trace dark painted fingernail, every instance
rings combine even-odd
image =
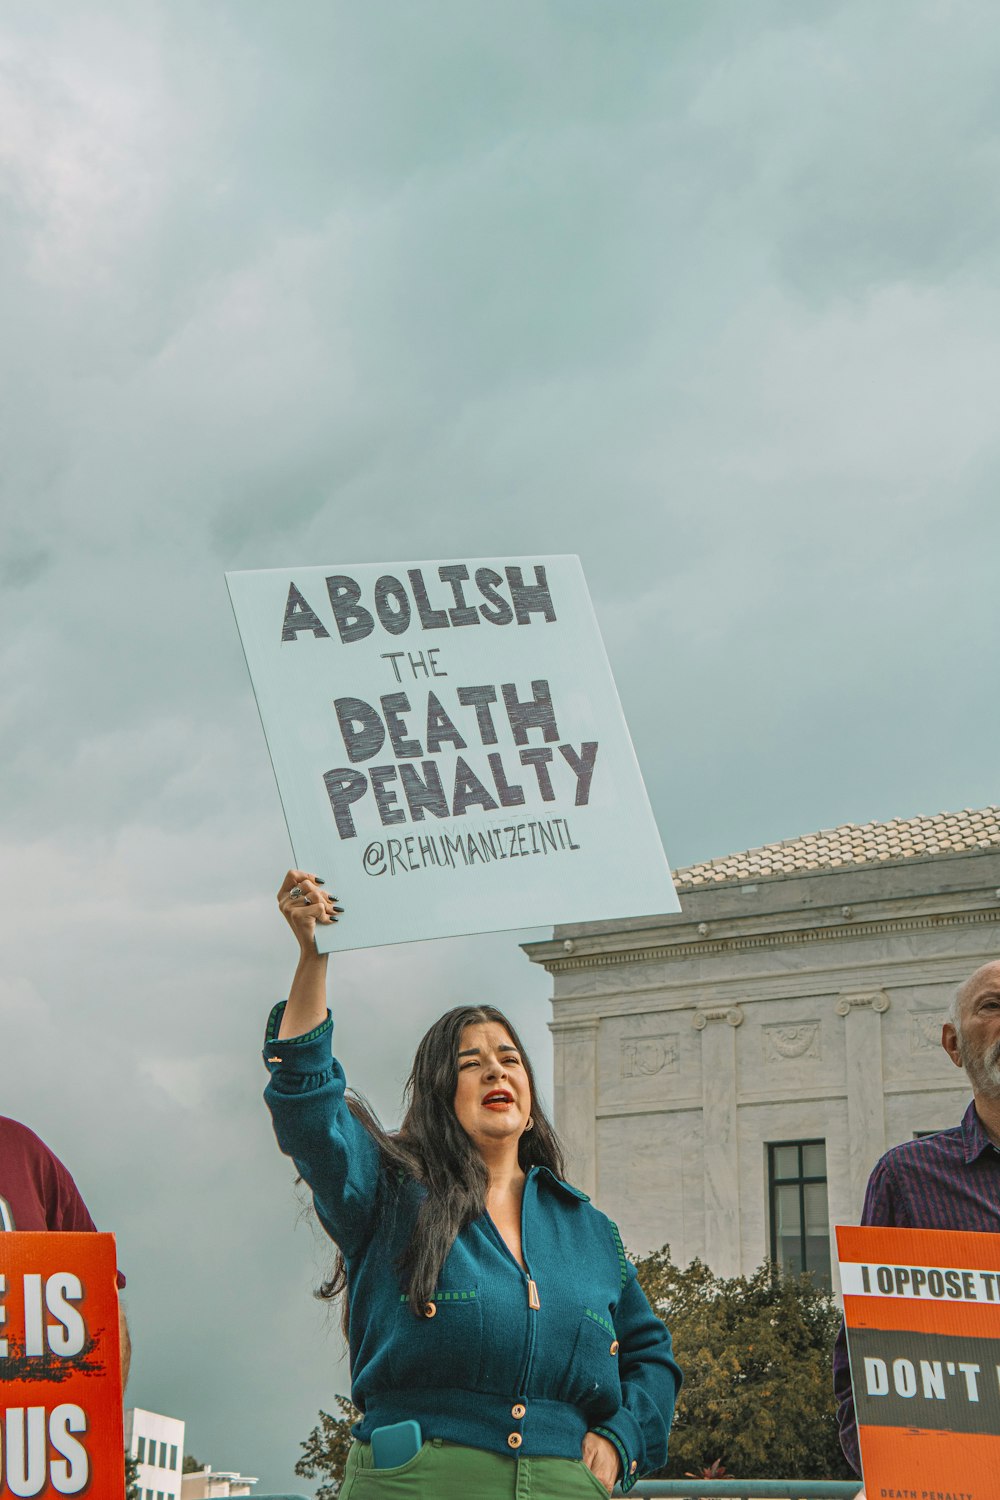
[[[317,875],[313,877],[316,884],[321,885],[325,885],[325,880]]]

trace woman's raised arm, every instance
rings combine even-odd
[[[293,1160],[300,1175],[312,1190],[321,1223],[347,1256],[356,1253],[372,1234],[380,1168],[379,1152],[374,1139],[346,1105],[344,1071],[331,1055],[332,1026],[326,1007],[326,956],[315,953],[315,927],[335,921],[343,908],[322,890],[319,878],[305,871],[289,870],[278,893],[278,905],[299,942],[300,959],[287,1002],[275,1007],[267,1026],[263,1058],[271,1076],[265,1095],[281,1150]]]
[[[326,983],[328,955],[316,953],[315,926],[333,924],[343,910],[334,897],[324,891],[322,878],[308,872],[293,869],[287,872],[277,895],[278,906],[293,932],[299,945],[300,956],[282,1018],[277,1040],[283,1040],[307,1034],[325,1021],[327,1009]]]

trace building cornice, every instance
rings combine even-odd
[[[718,937],[705,936],[688,940],[637,945],[611,950],[590,949],[583,953],[573,951],[551,952],[554,948],[571,946],[554,942],[524,945],[529,957],[553,974],[642,962],[660,962],[766,949],[807,946],[827,942],[835,943],[863,939],[1000,922],[1000,905],[989,909],[950,913],[932,913],[871,920],[853,920],[837,926],[806,927]]]

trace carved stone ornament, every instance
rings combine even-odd
[[[890,1007],[890,999],[883,990],[842,995],[835,1007],[838,1015],[845,1017],[849,1015],[852,1010],[870,1008],[877,1013],[881,1014],[887,1012]]]
[[[765,1026],[762,1031],[765,1062],[804,1058],[816,1059],[820,1058],[820,1026],[818,1022],[802,1022],[793,1024],[782,1023]]]
[[[710,1021],[724,1021],[734,1028],[741,1025],[744,1018],[741,1010],[736,1006],[712,1008],[697,1011],[692,1019],[692,1026],[699,1031],[703,1031]]]
[[[620,1075],[624,1079],[653,1077],[662,1072],[672,1073],[677,1071],[679,1059],[679,1038],[672,1033],[654,1036],[622,1037],[620,1047]]]
[[[911,1012],[910,1021],[910,1049],[912,1054],[937,1053],[941,1046],[941,1031],[948,1014],[944,1009],[924,1012]]]

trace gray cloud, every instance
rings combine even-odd
[[[192,1451],[289,1489],[298,1441],[345,1381],[337,1339],[309,1297],[329,1253],[304,1222],[260,1104],[259,1028],[292,962],[271,905],[288,847],[221,574],[228,567],[576,550],[582,555],[667,849],[676,864],[838,822],[995,802],[996,346],[996,15],[982,0],[811,4],[567,0],[350,4],[29,4],[12,0],[0,20],[0,496],[5,518],[0,634],[5,966],[0,991],[8,1069],[1,1108],[33,1125],[70,1161],[98,1219],[119,1231],[138,1350],[131,1400],[189,1416]],[[416,1036],[444,1005],[474,995],[509,1007],[549,1076],[546,982],[506,936],[348,955],[337,967],[338,1042],[354,1077],[391,1121]]]

